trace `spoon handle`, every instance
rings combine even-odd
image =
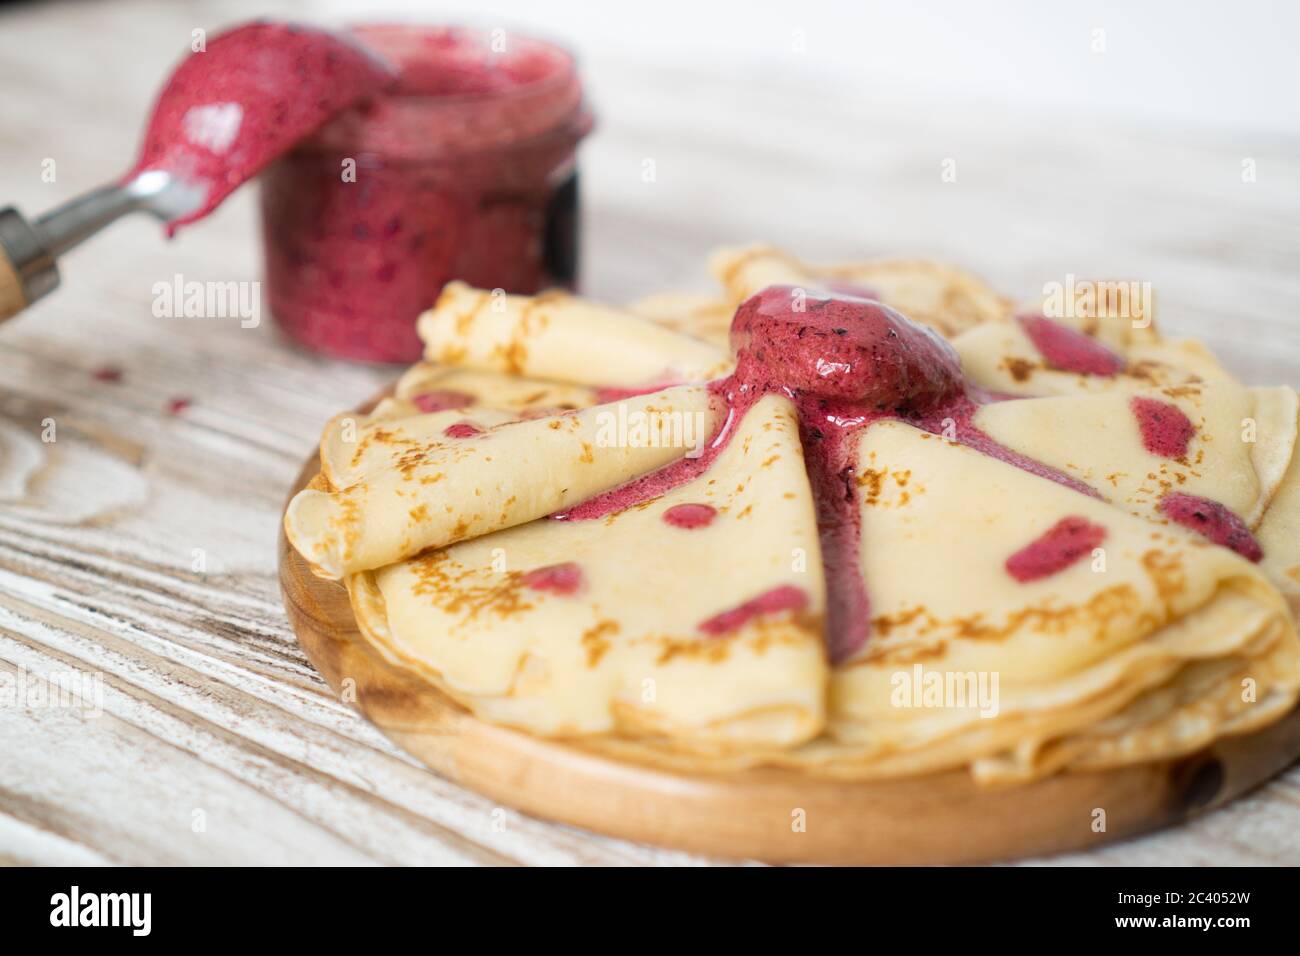
[[[58,257],[124,215],[140,206],[139,199],[123,186],[114,184],[100,187],[70,200],[37,218],[33,226],[51,254]]]
[[[0,321],[10,318],[58,286],[59,280],[56,258],[129,212],[142,209],[164,223],[173,223],[199,211],[207,200],[208,186],[201,181],[195,182],[162,170],[144,170],[119,183],[103,186],[68,201],[29,223],[13,206],[0,210]]]
[[[57,287],[59,276],[54,254],[49,248],[42,234],[13,207],[0,209],[0,321],[8,319]]]
[[[119,184],[101,187],[64,203],[32,222],[25,219],[13,206],[0,210],[0,321],[11,317],[57,287],[60,281],[56,258],[127,213],[140,207],[140,198]]]

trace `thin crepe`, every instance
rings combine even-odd
[[[1124,366],[1113,375],[1085,374],[1052,367],[1018,322],[995,322],[969,328],[951,341],[960,356],[965,373],[971,381],[996,393],[1031,396],[1088,393],[1114,390],[1129,391],[1169,388],[1233,380],[1211,353],[1199,341],[1163,339],[1150,330],[1132,330],[1129,322],[1094,322],[1054,320],[1099,341],[1122,358]]]
[[[974,416],[973,423],[1000,443],[1083,481],[1107,499],[1131,512],[1164,522],[1158,510],[1163,496],[1174,491],[1206,498],[1224,505],[1253,527],[1258,525],[1282,481],[1296,447],[1297,394],[1288,387],[1249,389],[1226,382],[1214,385],[1173,388],[1146,393],[1146,399],[1181,410],[1194,430],[1183,455],[1173,458],[1150,451],[1145,446],[1131,396],[1114,392],[1001,402],[985,406]]]
[[[1256,536],[1265,554],[1260,565],[1271,577],[1278,588],[1290,600],[1295,615],[1300,616],[1300,454],[1293,453],[1285,471],[1256,529]]]
[[[737,249],[717,250],[710,259],[711,270],[724,287],[733,306],[769,285],[789,285],[868,295],[949,337],[981,323],[1007,320],[1011,313],[1011,302],[962,269],[926,260],[889,259],[813,267],[774,246],[760,245]]]
[[[320,576],[337,579],[349,573],[375,568],[442,546],[543,517],[698,450],[715,428],[717,412],[705,387],[681,386],[557,416],[500,424],[470,438],[443,436],[412,442],[395,435],[373,442],[364,460],[367,469],[345,488],[306,488],[291,499],[283,521],[288,539]],[[640,423],[641,431],[619,435],[619,422]]]
[[[368,414],[352,412],[336,415],[325,427],[321,441],[321,471],[332,488],[346,488],[363,478],[366,474],[383,468],[398,448],[408,451],[447,439],[447,429],[485,429],[508,422],[534,419],[589,407],[598,403],[598,392],[588,388],[418,362],[399,378],[392,395],[382,398]]]
[[[858,484],[870,491],[860,499],[862,560],[871,606],[871,636],[866,645],[830,673],[825,733],[799,747],[703,757],[660,744],[603,737],[587,745],[613,755],[696,772],[773,764],[843,779],[888,779],[966,767],[979,783],[1005,785],[1036,779],[1064,768],[1099,769],[1191,752],[1219,737],[1253,730],[1289,713],[1300,693],[1300,644],[1284,600],[1263,574],[1250,563],[1177,528],[1163,529],[1094,499],[897,421],[871,425],[860,438]],[[1006,559],[1066,517],[1091,521],[1106,532],[1097,548],[1058,572],[1025,583],[1008,574]]]
[[[434,308],[420,316],[417,326],[429,361],[529,377],[595,386],[614,385],[629,387],[706,380],[726,372],[728,353],[713,345],[670,330],[648,320],[562,292],[549,292],[532,298],[474,289],[460,281],[446,284]]]
[[[872,603],[872,637],[860,653],[835,671],[831,690],[829,758],[866,775],[922,772],[967,764],[986,779],[1030,779],[1069,764],[1099,766],[1192,749],[1233,727],[1235,732],[1273,720],[1293,704],[1300,686],[1300,646],[1285,603],[1259,570],[1236,555],[1176,528],[1161,529],[1089,497],[899,423],[882,423],[867,430],[858,448],[862,470],[889,475],[878,494],[862,502],[863,567]],[[1004,560],[1066,517],[1086,519],[1106,532],[1101,544],[1071,565],[1035,581],[1016,581]],[[997,676],[996,714],[983,714],[979,702],[944,699],[939,707],[917,706],[917,673],[979,681]],[[1206,695],[1186,694],[1185,682],[1206,677],[1202,666],[1213,661],[1221,666]],[[917,573],[940,553],[953,574]],[[1254,680],[1254,700],[1243,700],[1241,674]]]
[[[323,573],[345,574],[362,632],[379,652],[488,719],[626,757],[698,771],[774,764],[860,779],[909,775],[965,766],[982,782],[1023,782],[1068,767],[1102,767],[1188,752],[1217,737],[1252,730],[1288,712],[1300,691],[1300,647],[1285,599],[1268,575],[1297,577],[1296,398],[1289,389],[1250,389],[1193,375],[1165,388],[1110,380],[1096,389],[1063,385],[1058,395],[983,406],[971,423],[999,443],[1086,482],[1102,496],[1093,498],[898,421],[877,421],[859,433],[855,490],[861,514],[861,555],[872,633],[856,655],[830,669],[823,649],[825,594],[816,524],[791,403],[769,395],[735,424],[732,442],[702,476],[658,497],[586,522],[533,519],[656,469],[677,456],[638,455],[568,439],[564,430],[610,405],[546,416],[548,400],[583,405],[602,394],[588,385],[623,385],[591,372],[611,347],[572,334],[587,321],[565,307],[555,318],[570,351],[532,366],[577,389],[542,397],[533,382],[483,386],[468,404],[420,415],[419,394],[447,399],[447,375],[500,374],[419,366],[363,428],[398,429],[415,445],[342,457],[331,447],[329,468],[363,492],[318,487],[310,508],[336,507],[344,527],[316,519],[313,540],[291,539]],[[1212,498],[1257,528],[1266,556],[1258,567],[1160,517],[1158,498],[1172,488]],[[1018,580],[1007,560],[1064,520],[1103,530],[1100,544],[1042,577]],[[994,712],[945,700],[935,708],[896,695],[917,668],[949,678],[999,677]],[[1130,403],[1136,396],[1177,406],[1194,426],[1185,455],[1161,456],[1146,449]],[[470,323],[442,340],[476,344],[437,353],[445,360],[491,369],[515,334],[477,336]],[[408,531],[408,472],[435,479],[429,500],[468,525],[420,516],[418,541]],[[706,389],[697,385],[634,398],[716,415]],[[750,616],[722,634],[707,626],[771,592],[804,596]],[[718,507],[712,525],[682,529],[664,522],[670,506],[703,503]],[[1162,340],[1095,330],[1099,339],[1130,351]],[[486,430],[473,438],[453,439],[443,433],[459,417]],[[350,532],[386,542],[359,559]],[[589,491],[555,502],[588,469]],[[313,545],[322,541],[338,555],[325,567]],[[1241,428],[1249,418],[1257,440],[1244,442]]]
[[[630,303],[625,307],[628,312],[650,320],[673,330],[711,343],[724,350],[730,350],[730,327],[735,308],[731,300],[709,295],[667,292],[647,296]]]
[[[424,413],[436,408],[455,407],[489,407],[512,414],[521,419],[580,409],[600,402],[600,394],[595,389],[569,383],[529,378],[516,375],[421,362],[414,365],[398,379],[392,395],[379,402],[370,418],[401,417]]]
[[[772,397],[759,403],[707,474],[643,505],[590,521],[537,521],[348,578],[359,625],[387,658],[421,674],[483,718],[547,735],[665,737],[674,747],[702,753],[790,746],[811,738],[822,729],[827,671],[821,627],[824,602],[814,510],[801,457],[797,425],[789,401]],[[745,600],[780,588],[797,588],[807,600],[799,607],[755,618],[726,633],[707,633],[699,625]],[[718,513],[708,528],[681,528],[665,523],[663,514],[678,504],[711,505]],[[582,581],[571,593],[529,588],[529,571],[566,566]],[[708,568],[708,574],[683,573],[690,567]]]

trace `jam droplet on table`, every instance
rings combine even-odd
[[[669,508],[662,514],[662,520],[672,526],[685,529],[696,529],[705,527],[711,524],[717,515],[717,510],[710,505],[697,503],[683,503]]]
[[[1177,460],[1186,456],[1189,443],[1196,433],[1196,428],[1179,407],[1170,403],[1145,397],[1134,397],[1129,404],[1139,425],[1144,447],[1152,454]]]
[[[1224,505],[1213,500],[1180,492],[1172,492],[1164,496],[1159,503],[1159,510],[1173,521],[1198,533],[1215,543],[1228,548],[1253,562],[1258,562],[1263,556],[1263,550],[1243,520]]]
[[[789,610],[797,611],[805,608],[810,600],[807,592],[797,586],[783,585],[762,593],[738,606],[701,622],[698,627],[701,632],[713,636],[718,636],[734,632],[750,621],[761,616]]]
[[[585,581],[581,567],[572,561],[533,569],[522,576],[522,584],[534,590],[564,596],[574,595],[582,586]]]
[[[1096,376],[1113,376],[1124,369],[1124,359],[1103,344],[1084,334],[1045,316],[1017,316],[1017,321],[1050,367],[1058,370]]]
[[[1050,576],[1071,566],[1089,554],[1103,542],[1107,533],[1105,528],[1091,523],[1083,517],[1070,516],[1062,519],[1042,535],[1009,557],[1005,563],[1006,570],[1016,580],[1023,583]]]

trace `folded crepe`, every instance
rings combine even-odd
[[[288,539],[321,577],[337,579],[349,573],[379,567],[418,553],[544,517],[700,449],[715,428],[718,411],[704,386],[680,386],[552,417],[500,423],[464,434],[455,432],[442,416],[432,424],[370,433],[357,442],[360,455],[340,456],[329,432],[325,444],[330,471],[338,471],[335,460],[346,456],[342,486],[307,487],[291,499],[283,521]],[[636,440],[620,440],[620,425]]]
[[[398,379],[392,395],[384,398],[371,413],[371,418],[408,416],[439,411],[471,407],[489,407],[514,414],[519,419],[534,417],[587,407],[602,400],[598,390],[569,383],[528,378],[514,375],[420,362],[414,365]]]
[[[1293,705],[1300,683],[1300,645],[1285,604],[1264,575],[1247,560],[1177,528],[1160,528],[1099,501],[901,423],[884,422],[867,429],[858,448],[862,472],[889,475],[862,505],[862,564],[872,601],[870,640],[832,677],[829,744],[816,755],[869,775],[894,775],[969,764],[982,780],[1016,780],[1040,776],[1065,765],[1097,767],[1195,749],[1231,727],[1234,732],[1273,721]],[[953,573],[932,573],[936,554]]]
[[[1073,394],[1114,390],[1131,391],[1233,381],[1217,360],[1199,341],[1162,338],[1151,325],[1135,329],[1129,319],[1069,319],[1022,313],[1014,321],[988,323],[969,328],[952,339],[970,381],[994,392],[1012,395]]]
[[[1045,395],[1116,390],[1133,391],[1233,380],[1210,351],[1196,340],[1166,339],[1156,330],[1154,298],[1134,283],[1121,281],[1078,281],[1068,302],[1045,295],[1015,304],[963,270],[933,261],[888,259],[818,267],[809,264],[770,244],[714,251],[709,265],[725,291],[721,297],[673,292],[649,296],[630,304],[627,310],[666,327],[727,348],[731,315],[738,304],[767,285],[789,285],[874,298],[953,339],[971,383],[1003,395]]]
[[[395,453],[404,454],[456,436],[468,437],[505,422],[534,419],[590,407],[601,399],[597,390],[567,384],[520,378],[500,374],[418,363],[399,378],[392,395],[383,397],[367,415],[354,412],[340,414],[328,422],[321,438],[321,472],[330,488],[347,488],[371,472],[383,468]]]
[[[926,260],[888,259],[814,267],[771,245],[758,245],[737,249],[720,249],[710,259],[711,271],[724,287],[731,308],[767,286],[784,285],[824,289],[831,292],[872,297],[949,337],[983,322],[1005,321],[1010,315],[1012,302],[972,275],[954,267]]]
[[[1214,385],[1180,387],[1129,395],[1116,392],[998,402],[983,406],[972,419],[976,426],[1002,444],[1083,481],[1108,500],[1132,512],[1164,523],[1161,507],[1171,493],[1210,499],[1229,509],[1251,528],[1257,527],[1281,484],[1296,447],[1297,395],[1290,387],[1247,388],[1223,381]]]
[[[627,305],[626,310],[635,315],[648,319],[673,330],[713,344],[724,350],[730,350],[730,324],[736,307],[729,300],[714,295],[668,292],[645,296]]]
[[[803,469],[796,421],[788,401],[770,396],[749,413],[733,441],[703,476],[646,503],[595,521],[536,520],[347,579],[360,627],[387,659],[415,670],[485,719],[549,735],[661,735],[692,751],[789,746],[814,737],[822,728],[827,670],[820,625],[825,601],[814,512]],[[670,523],[680,513],[708,516],[708,527]],[[743,609],[754,600],[764,601],[769,613],[748,615]]]
[[[819,404],[800,392],[854,365],[826,360],[797,389],[778,385],[755,400],[741,375],[590,404],[642,385],[670,348],[618,381],[596,375],[629,326],[628,350],[648,341],[643,319],[627,313],[597,336],[583,308],[549,313],[550,336],[568,350],[522,368],[551,381],[526,380],[491,361],[517,333],[424,322],[431,355],[471,369],[418,365],[346,442],[336,418],[322,443],[323,478],[295,498],[285,516],[290,540],[321,575],[345,578],[362,633],[377,651],[484,718],[626,758],[704,772],[771,764],[854,778],[897,777],[965,766],[981,782],[1019,782],[1069,768],[1100,768],[1189,752],[1222,735],[1245,732],[1282,717],[1300,696],[1300,649],[1285,584],[1300,592],[1300,469],[1296,454],[1297,399],[1291,389],[1245,389],[1230,380],[998,400],[978,388],[948,397],[952,411]],[[597,441],[598,419],[651,411],[702,416],[707,441],[688,452],[660,425],[657,442]],[[872,350],[934,350],[944,369],[943,346],[882,306],[854,297],[845,309],[892,325]],[[807,443],[826,440],[821,417],[857,427],[844,470],[810,480]],[[797,313],[747,327],[745,350],[778,347],[760,339],[788,320],[799,344],[820,335],[839,348],[850,324],[816,327]],[[861,591],[865,640],[845,646],[840,633],[846,585]],[[885,370],[909,376],[925,367],[911,351]],[[452,407],[415,395],[463,391]],[[856,541],[848,578],[842,561],[844,541]],[[915,378],[932,392],[943,375]],[[858,522],[842,522],[844,501]]]
[[[1295,614],[1300,618],[1300,454],[1293,453],[1282,477],[1255,529],[1255,535],[1264,553],[1259,564],[1279,589],[1290,601]]]

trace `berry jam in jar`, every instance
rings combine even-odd
[[[478,287],[527,294],[555,285],[572,287],[576,279],[577,213],[576,147],[593,125],[571,55],[556,46],[498,31],[402,26],[363,26],[352,33],[399,69],[398,85],[383,98],[339,116],[268,169],[262,179],[261,202],[266,284],[272,313],[289,336],[314,349],[339,357],[382,362],[412,362],[422,354],[414,323],[449,280],[460,279]]]

